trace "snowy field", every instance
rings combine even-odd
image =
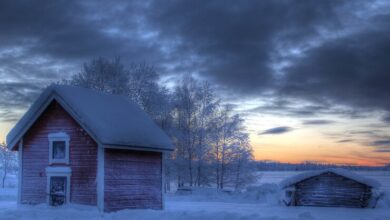
[[[164,211],[144,210],[126,210],[113,213],[99,213],[96,208],[77,205],[71,205],[59,208],[49,207],[45,205],[31,206],[23,206],[17,207],[16,202],[16,189],[11,187],[4,189],[0,188],[0,220],[29,220],[33,219],[42,220],[57,220],[74,219],[93,220],[97,219],[112,220],[123,220],[127,219],[148,220],[160,219],[163,220],[181,220],[188,219],[192,220],[205,219],[222,220],[226,219],[255,220],[316,220],[366,220],[386,220],[390,219],[390,199],[388,196],[380,202],[379,206],[375,209],[367,209],[304,207],[284,207],[279,205],[277,201],[277,184],[283,179],[299,172],[258,172],[259,179],[255,186],[250,187],[248,192],[240,194],[229,194],[221,192],[217,192],[213,189],[206,189],[198,190],[188,195],[184,195],[170,194],[166,196],[166,208]],[[390,190],[390,172],[360,172],[360,174],[373,178],[381,182],[384,189]],[[16,179],[11,177],[11,182]]]

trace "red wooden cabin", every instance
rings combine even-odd
[[[110,211],[132,208],[163,209],[163,203],[162,179],[163,175],[163,153],[174,149],[167,136],[140,108],[125,97],[116,95],[109,95],[87,89],[71,86],[52,85],[45,90],[10,132],[7,136],[7,143],[10,149],[19,151],[19,162],[20,166],[19,179],[18,202],[22,204],[34,204],[45,203],[55,206],[69,203],[73,203],[96,206],[101,210]]]

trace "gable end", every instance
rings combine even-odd
[[[50,105],[54,102],[58,103],[80,126],[85,130],[86,130],[91,137],[96,143],[101,143],[97,138],[85,124],[80,120],[77,114],[59,95],[53,92],[49,95],[45,94],[40,95],[42,96],[46,95],[48,97],[43,99],[40,97],[30,108],[25,114],[17,123],[13,129],[11,130],[7,136],[7,145],[10,150],[18,150],[16,147],[21,139],[29,130],[38,119],[47,109]]]

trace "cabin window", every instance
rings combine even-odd
[[[69,137],[66,133],[60,132],[58,133],[52,133],[48,135],[49,141],[49,163],[51,164],[56,163],[69,164]]]
[[[66,147],[66,142],[64,141],[53,141],[53,152],[52,159],[64,159],[66,158],[65,153],[66,148],[65,145]]]

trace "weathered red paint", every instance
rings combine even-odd
[[[162,168],[162,153],[158,152],[146,152],[118,149],[105,149],[104,173],[105,173],[104,182],[104,195],[105,211],[114,211],[127,208],[162,209],[162,192],[161,188]]]
[[[23,137],[22,172],[21,203],[26,204],[33,204],[46,203],[46,189],[47,179],[45,169],[50,166],[67,166],[71,168],[72,172],[70,183],[70,202],[73,203],[97,206],[97,168],[98,158],[97,153],[98,145],[92,138],[72,117],[58,102],[53,101],[41,115]],[[139,151],[119,149],[105,149],[104,154],[104,211],[114,211],[122,209],[133,208],[162,209],[163,204],[162,197],[162,152]],[[49,164],[49,146],[48,133],[64,132],[70,136],[69,149],[70,147],[69,164]]]
[[[89,205],[97,205],[96,190],[97,151],[97,144],[81,127],[56,101],[53,101],[42,114],[25,135],[23,140],[22,169],[22,174],[21,202],[27,204],[46,203],[46,188],[47,180],[45,168],[49,166],[68,166],[72,169],[70,197],[70,202]],[[69,148],[70,146],[70,165],[58,164],[49,165],[49,148],[48,133],[63,132],[67,133],[70,137]]]

